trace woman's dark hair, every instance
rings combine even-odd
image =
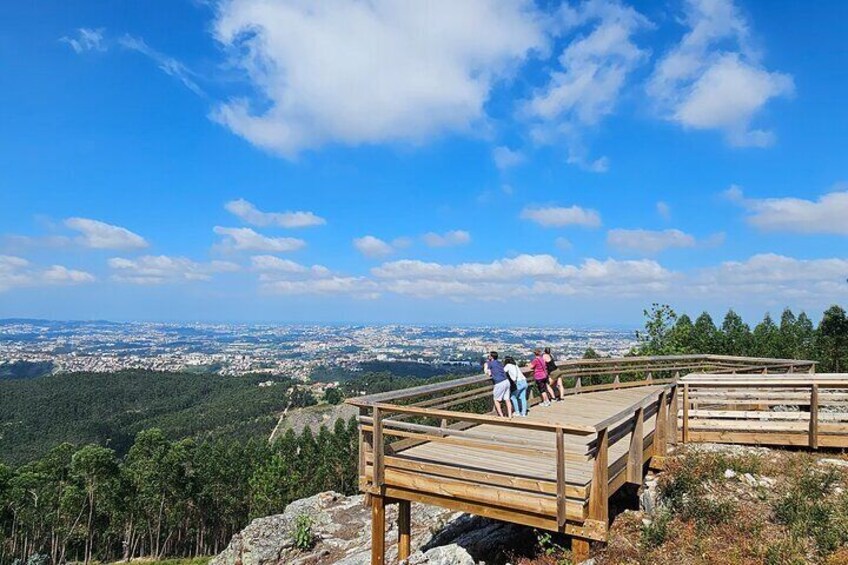
[[[504,364],[507,365],[511,364],[515,365],[516,363],[513,357],[509,356],[507,356],[504,361]]]
[[[497,360],[498,358],[498,352],[494,351],[492,351],[491,350],[490,355],[492,358],[492,359]]]
[[[544,350],[545,353],[550,354],[551,354],[551,348],[549,347],[545,347]]]

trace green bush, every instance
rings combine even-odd
[[[651,523],[643,526],[641,533],[641,542],[644,548],[649,551],[662,545],[666,540],[668,536],[669,526],[671,519],[671,514],[665,510],[660,510]]]
[[[848,541],[848,498],[844,495],[835,499],[830,493],[841,478],[837,470],[831,469],[808,468],[773,505],[775,517],[779,522],[785,524],[796,537],[809,536],[815,541],[818,551],[822,554],[831,553]]]
[[[307,551],[312,549],[315,545],[317,540],[313,530],[313,520],[308,514],[300,514],[295,520],[293,533],[294,542],[294,546],[301,551]]]

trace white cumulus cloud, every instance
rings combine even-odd
[[[601,219],[600,215],[597,211],[573,205],[569,207],[527,207],[522,210],[520,218],[532,221],[544,227],[563,227],[573,225],[593,228],[601,226]]]
[[[92,282],[96,280],[94,276],[87,272],[68,268],[61,265],[53,265],[45,270],[34,267],[28,260],[20,257],[8,255],[0,255],[0,292],[7,291],[14,288],[34,286],[47,284],[54,285],[72,285]]]
[[[353,240],[353,244],[356,249],[365,256],[371,258],[377,258],[386,256],[390,254],[394,251],[394,246],[372,235],[367,235]]]
[[[148,247],[148,243],[143,237],[125,228],[96,220],[77,217],[65,219],[65,226],[82,234],[74,239],[80,244],[87,247],[99,249],[135,249]]]
[[[296,251],[303,248],[307,243],[301,239],[286,237],[267,237],[249,228],[231,228],[215,226],[213,232],[223,237],[216,247],[223,251],[247,251],[270,252],[287,252]]]
[[[299,228],[317,226],[326,224],[326,220],[312,212],[306,211],[264,212],[259,210],[251,203],[243,199],[226,202],[225,209],[245,222],[259,227],[276,226],[286,228]]]
[[[534,49],[545,45],[546,39],[538,10],[531,0],[483,0],[412,2],[333,0],[306,2],[299,0],[222,0],[212,27],[215,38],[231,52],[231,63],[244,74],[255,91],[255,99],[233,99],[214,110],[212,117],[255,145],[291,158],[301,151],[331,143],[352,145],[400,141],[419,142],[448,131],[468,131],[485,117],[484,107],[494,83],[504,78]]]
[[[770,131],[752,128],[752,122],[757,114],[771,99],[790,96],[794,93],[794,82],[790,74],[766,70],[761,61],[761,53],[751,45],[749,25],[732,0],[686,0],[686,24],[688,31],[676,46],[669,50],[657,64],[648,84],[648,92],[655,100],[666,118],[685,127],[697,129],[715,129],[723,131],[731,144],[739,146],[767,146],[773,142],[774,134]]]
[[[454,230],[440,234],[432,232],[423,235],[422,239],[427,246],[432,247],[448,247],[468,244],[472,240],[469,232],[462,230]]]
[[[792,197],[755,199],[746,198],[739,187],[733,186],[724,193],[726,197],[747,209],[749,213],[747,219],[748,223],[762,230],[814,234],[827,234],[848,235],[848,185],[837,185],[838,190],[825,194],[814,200]]]
[[[213,261],[205,263],[196,262],[184,257],[174,257],[162,255],[156,256],[149,255],[131,259],[120,257],[109,258],[108,264],[113,273],[112,279],[119,282],[146,285],[192,281],[205,281],[211,279],[214,273],[234,272],[240,270],[239,265],[226,261]]]

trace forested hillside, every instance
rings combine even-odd
[[[294,384],[287,378],[266,376],[225,377],[209,374],[182,374],[139,371],[127,371],[118,373],[83,373],[55,375],[23,380],[0,381],[0,462],[16,464],[32,461],[63,441],[75,444],[95,443],[113,448],[120,454],[126,453],[137,432],[153,427],[160,428],[170,439],[217,437],[244,439],[267,436],[275,424],[277,414],[286,407]],[[276,386],[258,387],[259,382],[274,380]]]

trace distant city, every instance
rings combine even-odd
[[[111,372],[132,369],[178,372],[192,371],[234,375],[261,373],[289,376],[306,381],[320,377],[320,372],[340,368],[358,372],[364,364],[376,362],[411,362],[449,368],[454,365],[468,370],[478,365],[482,356],[491,349],[527,357],[534,346],[550,346],[562,358],[580,357],[589,346],[602,355],[619,355],[628,351],[635,342],[634,331],[603,329],[404,326],[400,325],[363,326],[359,325],[268,325],[69,322],[30,320],[0,320],[0,367],[39,364],[46,373]]]

